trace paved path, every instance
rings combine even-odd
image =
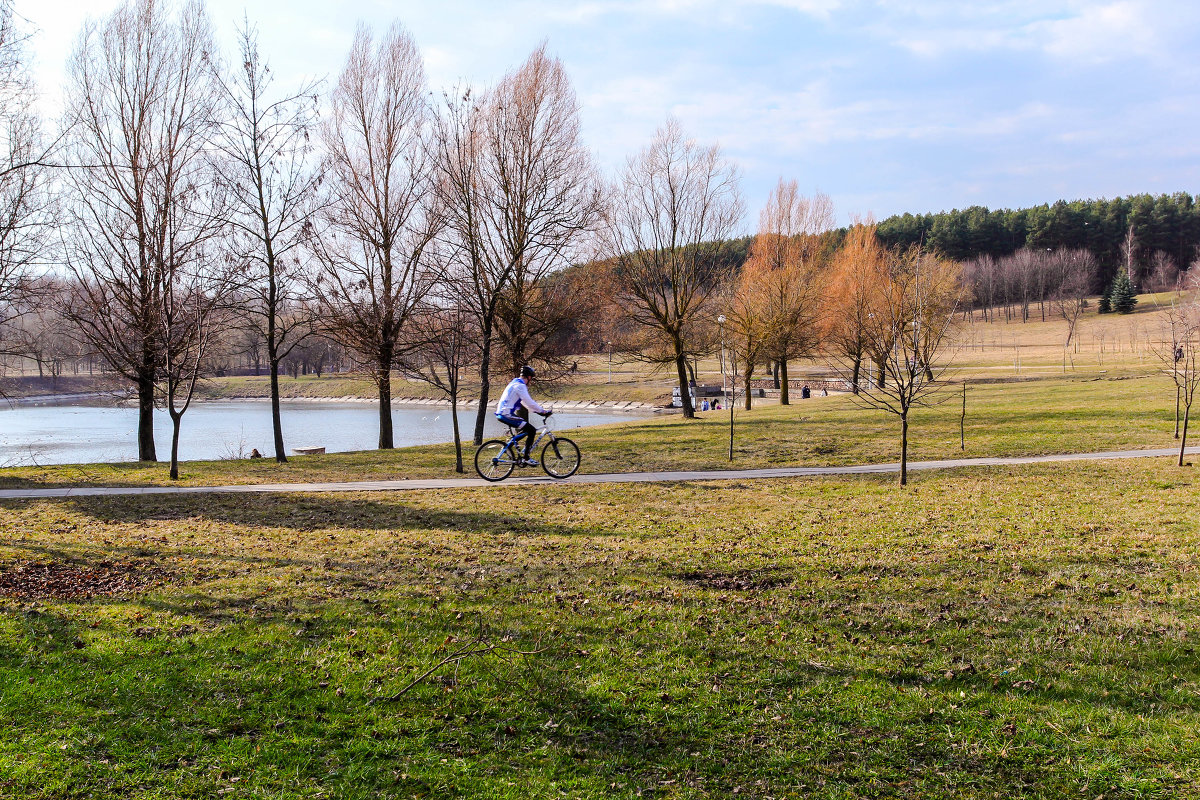
[[[486,482],[478,478],[393,480],[327,483],[268,484],[198,487],[84,487],[0,490],[0,499],[26,499],[126,495],[230,493],[264,493],[394,491],[471,488],[490,486],[615,483],[634,483],[754,479],[888,473],[899,472],[899,463],[834,467],[791,467],[733,470],[642,472],[577,475],[566,481],[556,481],[544,475],[520,477],[520,473],[500,484]],[[914,471],[976,466],[1001,466],[1051,462],[1177,456],[1178,448],[1165,449],[1115,451],[1018,457],[991,457],[909,462],[909,469]],[[1190,455],[1200,454],[1200,447],[1189,447],[1185,452]]]

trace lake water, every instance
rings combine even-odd
[[[55,403],[19,405],[0,404],[0,466],[136,461],[137,408],[126,406],[105,406],[89,400],[89,404]],[[214,401],[194,404],[183,417],[179,453],[181,461],[245,457],[256,447],[266,458],[274,454],[269,402]],[[284,401],[282,411],[283,433],[289,456],[293,447],[322,446],[329,452],[375,449],[378,441],[378,406],[372,403]],[[453,441],[450,408],[436,406],[393,406],[394,439],[397,447]],[[553,417],[555,430],[628,421],[642,415],[623,413],[560,412]],[[170,459],[171,423],[166,411],[155,411],[155,444],[160,461]],[[476,413],[473,408],[459,413],[460,426],[468,447]],[[503,426],[489,413],[485,435],[491,437],[503,434]]]

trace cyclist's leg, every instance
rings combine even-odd
[[[510,416],[497,413],[496,416],[500,421],[517,430],[509,443],[518,454],[522,438],[526,438],[523,457],[528,460],[536,429],[524,419],[518,416]]]
[[[528,461],[531,457],[532,448],[535,441],[536,432],[536,428],[529,420],[529,410],[523,406],[517,409],[516,414],[524,423],[519,430],[518,433],[525,436],[524,455],[525,460]]]

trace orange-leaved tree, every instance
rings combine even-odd
[[[880,300],[880,290],[886,274],[886,252],[876,237],[874,222],[868,221],[851,226],[842,246],[833,256],[822,311],[822,335],[826,348],[834,359],[848,366],[848,382],[853,393],[858,394],[862,385],[862,364],[867,355],[867,328],[873,317],[873,308]]]
[[[818,192],[811,198],[800,195],[796,181],[780,180],[760,215],[760,224],[741,278],[742,294],[756,303],[763,328],[762,355],[778,365],[781,391],[780,400],[783,405],[789,404],[788,361],[811,355],[819,340],[818,332],[821,313],[819,255],[822,236],[833,228],[832,204],[828,196]]]

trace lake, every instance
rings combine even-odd
[[[134,461],[137,455],[136,433],[137,411],[133,406],[104,406],[91,399],[83,403],[55,402],[21,405],[0,404],[0,466]],[[194,404],[183,417],[179,454],[180,460],[206,460],[245,457],[256,447],[266,458],[274,455],[269,401],[211,401]],[[374,403],[283,401],[282,413],[283,436],[290,457],[293,447],[322,446],[329,452],[375,449],[378,441],[378,407]],[[394,439],[397,447],[453,441],[449,407],[393,406]],[[554,415],[555,430],[623,422],[646,416],[632,413],[561,412]],[[155,411],[155,444],[160,461],[170,459],[171,423],[166,411]],[[475,409],[459,412],[460,427],[468,448],[475,417]],[[485,436],[498,437],[505,429],[489,412]]]

